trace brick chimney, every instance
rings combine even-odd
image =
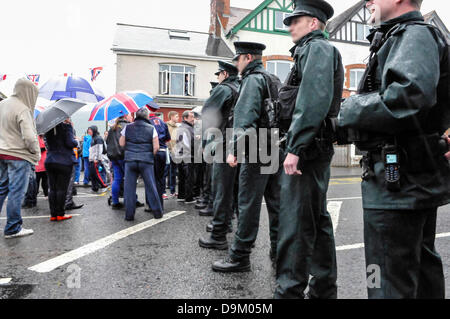
[[[211,0],[210,24],[210,28],[209,33],[217,37],[221,37],[221,24],[224,30],[226,29],[229,21],[230,13],[230,0]]]

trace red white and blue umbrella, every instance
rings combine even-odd
[[[46,110],[44,107],[40,106],[36,106],[34,112],[34,119],[36,119],[38,115],[42,112]]]
[[[157,106],[154,102],[154,98],[145,92],[141,91],[133,91],[131,92],[125,92],[116,94],[105,100],[97,104],[92,111],[89,121],[110,121],[120,117],[128,114],[137,112],[141,108],[147,105],[152,105]]]
[[[87,103],[97,103],[105,99],[104,94],[96,88],[87,80],[83,78],[74,76],[64,77],[56,77],[46,82],[39,90],[39,97],[54,101],[66,98],[72,98]]]

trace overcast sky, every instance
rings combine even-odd
[[[15,79],[26,74],[41,73],[41,85],[51,76],[67,73],[72,73],[88,78],[90,67],[104,66],[104,73],[100,75],[96,84],[106,95],[115,94],[115,58],[111,50],[116,22],[201,31],[207,32],[209,24],[209,0],[171,0],[165,1],[149,0],[0,0],[2,16],[0,20],[1,40],[0,57],[0,74],[11,74],[9,81],[0,82],[0,91],[10,95]],[[435,9],[446,24],[450,28],[450,0],[424,0],[423,14]],[[358,0],[329,0],[338,14],[354,4]],[[231,6],[253,9],[263,0],[231,0]]]

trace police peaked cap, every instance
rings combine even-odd
[[[301,16],[309,16],[314,17],[321,21],[321,22],[326,23],[334,14],[334,10],[332,6],[324,0],[294,0],[294,9],[293,13],[287,16],[283,21],[286,26],[289,26],[294,18]]]

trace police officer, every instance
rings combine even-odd
[[[228,247],[226,236],[227,232],[231,230],[231,223],[233,212],[234,182],[236,174],[237,168],[229,166],[226,162],[226,128],[232,128],[229,118],[237,100],[239,87],[238,70],[234,65],[223,61],[219,61],[219,71],[215,74],[218,78],[219,84],[213,91],[210,98],[206,102],[202,112],[204,135],[212,128],[220,129],[222,133],[222,138],[210,147],[217,149],[221,148],[222,157],[217,159],[213,165],[212,176],[214,200],[213,208],[214,216],[212,223],[208,226],[212,232],[210,238],[199,238],[199,244],[201,247],[214,249],[227,249]]]
[[[375,23],[379,24],[368,37],[371,42],[370,60],[357,95],[349,97],[343,104],[339,116],[339,126],[358,132],[353,134],[357,147],[366,152],[362,188],[363,197],[365,250],[367,269],[369,298],[444,298],[445,291],[442,261],[435,248],[437,207],[450,203],[450,165],[444,155],[448,150],[447,141],[440,137],[450,125],[448,48],[442,34],[434,27],[425,23],[420,11],[421,0],[390,1],[386,0],[372,0],[366,2]]]
[[[282,176],[281,207],[279,222],[279,237],[277,263],[277,286],[275,298],[305,298],[304,292],[309,284],[309,298],[337,298],[337,284],[336,254],[332,222],[327,209],[326,197],[330,176],[330,164],[334,154],[333,143],[333,133],[328,124],[330,117],[337,116],[342,96],[344,73],[340,54],[336,48],[329,43],[324,33],[326,22],[334,15],[334,10],[327,2],[320,0],[296,0],[294,13],[285,18],[284,23],[288,26],[293,40],[296,44],[291,51],[295,62],[288,84],[299,87],[295,103],[292,121],[288,133],[285,147],[287,155],[284,165],[284,172]]]
[[[279,181],[281,166],[277,165],[276,174],[263,174],[261,170],[262,166],[260,162],[255,163],[251,162],[248,157],[242,161],[239,174],[239,192],[238,199],[239,219],[237,232],[228,257],[224,260],[215,262],[212,267],[214,271],[223,272],[241,272],[250,271],[250,258],[251,249],[256,240],[259,227],[260,214],[263,196],[265,199],[269,215],[271,247],[271,258],[275,257],[277,240],[280,191],[280,185]],[[238,166],[237,145],[247,138],[248,134],[255,134],[258,139],[261,120],[264,115],[264,101],[268,96],[268,79],[269,75],[264,68],[262,61],[262,54],[266,46],[262,44],[249,42],[235,42],[236,55],[234,59],[242,77],[242,82],[239,92],[239,97],[234,110],[234,137],[232,143],[234,152],[228,155],[227,162],[233,167]]]

